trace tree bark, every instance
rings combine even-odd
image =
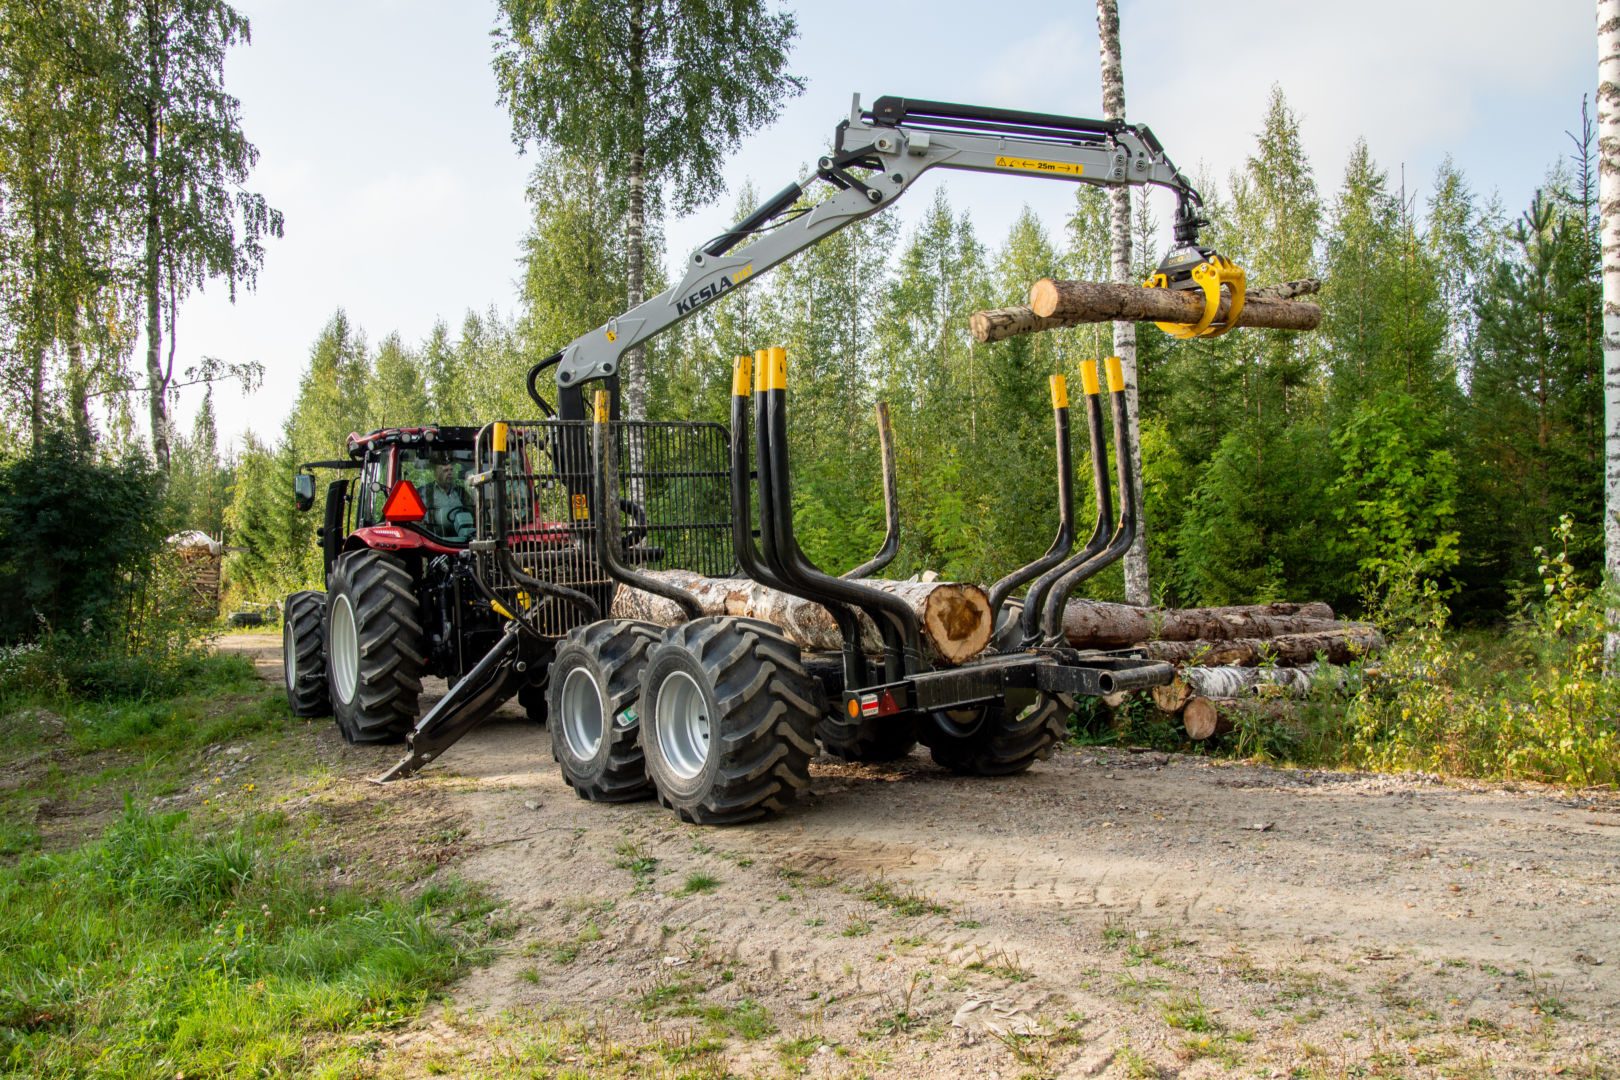
[[[1321,281],[1317,279],[1301,279],[1297,280],[1281,282],[1251,290],[1246,295],[1250,299],[1289,300],[1319,293],[1321,288]]]
[[[1180,665],[1216,666],[1221,665],[1256,666],[1267,660],[1286,666],[1296,666],[1317,660],[1319,654],[1330,664],[1345,664],[1383,649],[1383,636],[1371,624],[1340,624],[1334,629],[1284,635],[1272,638],[1248,638],[1223,640],[1171,641],[1145,641],[1139,645],[1150,658]]]
[[[1066,639],[1077,648],[1116,648],[1152,640],[1181,641],[1262,638],[1335,629],[1339,627],[1331,607],[1323,603],[1294,604],[1280,603],[1235,607],[1180,609],[1150,609],[1091,600],[1071,600],[1065,608],[1063,626]]]
[[[1320,681],[1336,684],[1342,680],[1342,668],[1311,663],[1292,668],[1223,666],[1213,667],[1190,666],[1180,671],[1171,683],[1153,688],[1154,703],[1161,711],[1172,714],[1180,713],[1193,698],[1236,698],[1248,696],[1275,697],[1303,697]]]
[[[162,242],[159,199],[158,157],[161,121],[162,83],[161,49],[162,45],[161,13],[154,0],[147,0],[143,9],[143,20],[147,41],[147,96],[144,106],[143,184],[146,203],[144,247],[145,279],[143,287],[146,310],[148,395],[153,455],[160,469],[166,473],[170,465],[170,437],[167,404],[167,385],[162,364],[163,329],[161,303],[162,284],[160,275]]]
[[[646,33],[644,0],[633,0],[631,19],[631,65],[630,78],[640,115],[639,120],[642,139],[629,153],[628,172],[628,234],[626,311],[633,309],[645,300],[646,187],[644,138],[647,106]],[[636,344],[623,353],[621,377],[622,397],[626,418],[638,421],[647,419],[647,386],[644,345]]]
[[[1033,333],[1075,325],[1071,321],[1060,318],[1043,318],[1037,315],[1027,306],[976,311],[970,317],[970,329],[975,340],[982,343],[989,343]]]
[[[842,648],[842,639],[830,615],[821,605],[776,591],[744,578],[706,578],[684,570],[653,571],[653,576],[687,591],[701,604],[704,615],[731,615],[757,618],[775,624],[804,649],[815,651],[835,652]],[[943,582],[905,582],[868,579],[864,583],[905,599],[919,618],[924,643],[939,661],[955,665],[977,656],[988,646],[992,629],[987,595],[978,586]],[[644,620],[669,627],[683,620],[680,609],[670,601],[639,590],[620,587],[612,606],[612,617]],[[882,639],[875,624],[861,614],[862,650],[872,655],[882,652]]]
[[[1203,293],[1197,292],[1043,278],[1031,287],[1029,306],[1037,316],[1072,319],[1075,323],[1108,321],[1119,318],[1188,324],[1197,322],[1204,310]],[[1322,311],[1318,305],[1295,300],[1278,300],[1262,296],[1247,300],[1236,324],[1240,326],[1294,330],[1313,330],[1321,323]],[[1223,322],[1230,305],[1224,295],[1214,321]]]
[[[1126,603],[1145,606],[1152,601],[1147,553],[1147,523],[1141,509],[1146,504],[1140,444],[1139,405],[1135,322],[1116,319],[1113,328],[1114,353],[1120,357],[1126,389],[1126,420],[1138,513],[1133,542],[1123,558]],[[1126,111],[1117,0],[1097,0],[1101,84],[1103,111],[1105,120],[1124,120]],[[1115,283],[1131,282],[1131,189],[1118,185],[1110,188],[1111,277]]]
[[[1598,0],[1596,7],[1598,67],[1597,128],[1603,328],[1605,427],[1605,570],[1610,582],[1620,582],[1620,0]],[[1620,667],[1620,611],[1608,611],[1608,632],[1605,639],[1606,667],[1611,678]]]

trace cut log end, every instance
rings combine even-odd
[[[1181,714],[1185,732],[1191,741],[1204,741],[1232,730],[1232,721],[1215,700],[1202,697],[1192,697],[1186,704]]]

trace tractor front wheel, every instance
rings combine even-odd
[[[399,560],[377,551],[365,550],[344,554],[335,564],[330,578],[326,615],[327,672],[334,717],[344,738],[353,743],[395,742],[403,738],[416,719],[425,659],[419,608],[410,573]]]
[[[815,751],[814,729],[823,696],[818,683],[804,670],[799,649],[773,625],[745,617],[706,617],[673,627],[648,657],[640,700],[643,748],[647,770],[661,801],[687,821],[710,826],[742,823],[782,809],[809,785],[809,762]]]
[[[603,802],[627,802],[652,796],[654,790],[646,775],[643,752],[638,739],[640,728],[637,706],[648,649],[658,643],[663,630],[653,624],[628,620],[604,620],[574,629],[559,648],[549,670],[548,714],[551,718],[552,750],[566,780],[582,798]]]
[[[289,707],[294,716],[317,717],[331,714],[325,655],[325,626],[326,594],[316,591],[299,591],[286,599],[283,635],[284,682]]]

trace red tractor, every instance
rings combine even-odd
[[[461,427],[387,428],[348,439],[348,459],[304,463],[295,477],[295,502],[300,511],[310,510],[316,498],[316,470],[341,470],[339,477],[327,483],[323,523],[317,533],[323,556],[326,591],[300,591],[286,598],[284,628],[284,666],[287,696],[294,714],[307,717],[332,714],[345,739],[357,743],[401,741],[416,723],[423,676],[438,676],[453,682],[465,675],[499,639],[504,622],[487,601],[471,567],[476,508],[465,478],[472,469],[477,429]],[[517,694],[532,719],[543,720],[545,664],[533,664],[535,682],[523,681]]]

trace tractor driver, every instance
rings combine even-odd
[[[471,512],[470,501],[458,478],[455,464],[448,460],[440,460],[434,464],[434,482],[428,486],[424,494],[424,501],[429,526],[441,535],[454,536],[460,531],[456,520],[458,511]]]

